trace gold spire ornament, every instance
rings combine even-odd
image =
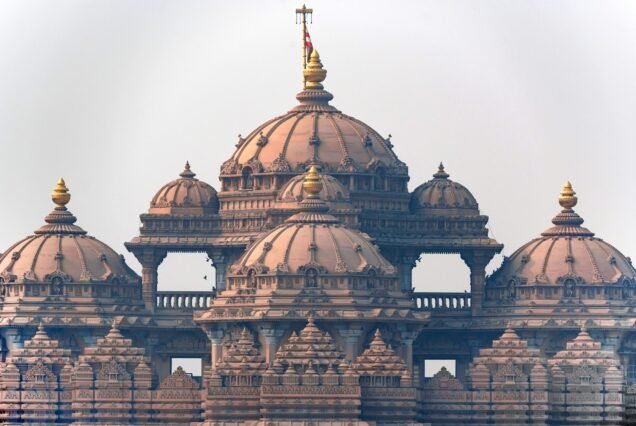
[[[319,195],[323,188],[321,179],[317,168],[315,165],[311,165],[311,166],[305,177],[303,184],[303,188],[306,194],[306,199],[320,199]]]
[[[51,195],[52,200],[58,207],[63,208],[70,200],[71,196],[63,178],[60,178],[57,183]]]
[[[577,193],[574,191],[570,182],[567,180],[560,194],[559,200],[559,204],[564,208],[564,211],[571,211],[573,207],[577,206],[578,199],[575,194]]]
[[[305,83],[305,88],[308,89],[321,90],[325,87],[320,83],[326,79],[327,70],[323,68],[318,51],[314,49],[311,54],[309,62],[303,72]]]

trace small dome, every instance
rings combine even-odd
[[[321,164],[323,173],[358,173],[365,174],[374,173],[381,168],[386,175],[408,176],[407,166],[394,154],[390,138],[385,138],[366,124],[359,120],[344,114],[328,103],[334,97],[323,88],[322,82],[327,74],[315,49],[305,72],[307,87],[296,96],[300,103],[288,112],[265,123],[258,127],[245,138],[239,137],[237,148],[231,158],[225,162],[221,168],[221,175],[238,175],[247,167],[254,173],[268,172],[281,173],[305,172],[310,164]]]
[[[396,269],[379,252],[366,235],[342,225],[335,217],[325,213],[329,209],[319,197],[323,181],[313,165],[308,174],[304,176],[303,189],[307,195],[301,204],[301,212],[291,217],[282,225],[274,229],[251,246],[232,268],[232,272],[245,273],[252,268],[261,272],[270,272],[304,273],[310,268],[319,273],[331,273],[338,274],[367,272],[372,269],[378,273],[396,274]]]
[[[208,184],[195,178],[196,174],[190,170],[189,162],[186,162],[184,171],[180,174],[180,178],[170,182],[162,187],[152,199],[149,213],[161,215],[199,215],[214,214],[218,212],[219,204],[216,190]]]
[[[480,214],[478,204],[475,198],[466,187],[449,179],[449,174],[445,172],[443,164],[440,163],[438,171],[433,175],[433,179],[419,186],[413,192],[411,200],[411,208],[414,213],[421,213],[430,215],[447,216],[476,216]]]
[[[64,206],[71,200],[63,179],[60,179],[53,193],[52,197],[57,206],[45,219],[47,223],[35,232],[7,249],[0,258],[0,279],[4,282],[55,282],[56,278],[61,282],[81,283],[86,282],[103,282],[138,283],[141,279],[124,263],[123,256],[119,255],[106,244],[91,236],[78,226],[74,225],[76,219]]]
[[[552,221],[554,226],[542,233],[540,237],[532,240],[513,253],[489,279],[489,285],[507,286],[511,283],[520,284],[559,284],[569,286],[584,284],[600,285],[634,283],[636,272],[629,259],[613,246],[599,238],[594,237],[594,233],[582,226],[583,220],[572,208],[577,204],[577,198],[568,181],[561,194],[559,201],[563,209]]]
[[[322,189],[319,194],[320,199],[324,200],[332,208],[337,208],[341,204],[351,209],[350,200],[350,194],[348,189],[337,179],[332,176],[325,174],[320,174]],[[303,184],[306,175],[301,174],[294,177],[282,187],[277,198],[277,206],[284,208],[297,208],[299,202],[305,199],[306,196]]]

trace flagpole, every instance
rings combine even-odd
[[[301,30],[302,52],[303,66],[303,70],[307,67],[307,47],[306,43],[307,31],[307,15],[311,16],[314,10],[306,7],[304,3],[302,7],[296,9],[297,20],[297,24],[299,16],[302,24]],[[303,76],[303,88],[306,88],[306,83]]]

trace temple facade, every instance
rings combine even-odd
[[[569,181],[562,189],[552,226],[515,251],[488,277],[485,267],[504,246],[489,236],[487,220],[472,192],[452,179],[441,163],[431,179],[410,190],[408,166],[395,155],[390,135],[386,137],[331,104],[333,97],[323,86],[327,73],[316,50],[312,49],[303,72],[305,87],[296,97],[298,104],[239,138],[234,154],[221,164],[218,190],[197,178],[188,162],[177,178],[157,190],[141,220],[140,232],[124,245],[142,265],[140,277],[106,244],[87,233],[67,207],[72,197],[62,178],[52,192],[53,207],[43,226],[0,253],[0,421],[9,424],[125,425],[136,424],[229,426],[568,425],[636,425],[636,272],[630,259],[586,228],[576,211],[577,197]],[[420,258],[432,253],[459,254],[469,268],[470,293],[415,292],[411,272]],[[172,253],[205,253],[213,265],[216,285],[207,291],[158,291],[158,267]],[[191,373],[174,362],[179,359],[201,360],[201,375]],[[428,378],[426,364],[443,359],[450,363]]]

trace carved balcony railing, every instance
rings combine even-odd
[[[418,309],[426,311],[470,311],[471,307],[471,293],[449,293],[427,292],[415,292],[414,295]]]
[[[208,309],[207,308],[215,295],[215,291],[157,291],[156,309],[179,310],[190,310],[188,311]]]
[[[215,296],[215,291],[157,291],[156,308],[170,310],[189,310],[189,311],[206,309],[208,307]],[[413,295],[416,301],[417,308],[424,311],[470,311],[471,307],[471,293],[414,292]]]

